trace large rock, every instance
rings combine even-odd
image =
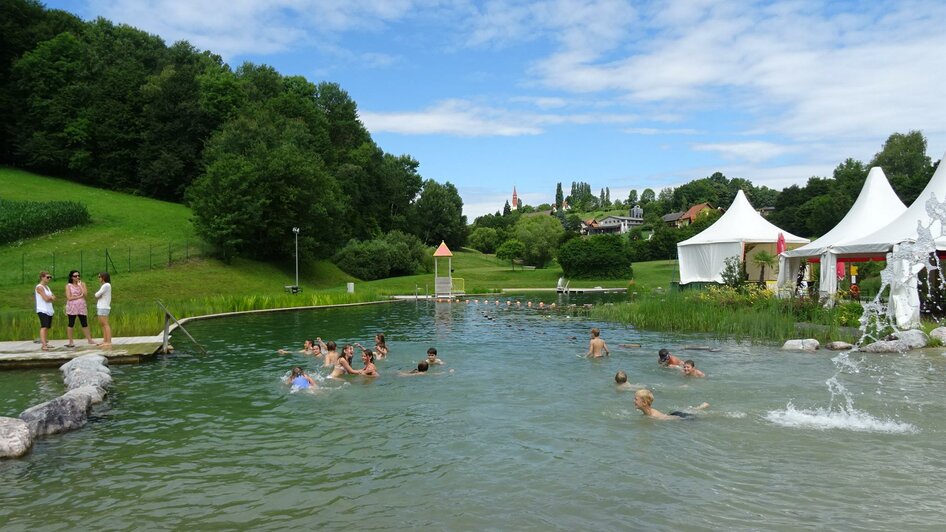
[[[28,452],[34,440],[27,423],[21,419],[5,417],[0,417],[0,458],[14,458],[22,456]]]
[[[946,345],[946,327],[938,327],[930,332],[930,337],[939,340],[942,344]]]
[[[808,339],[795,339],[786,341],[782,348],[784,350],[791,350],[812,351],[819,350],[820,344],[816,339],[810,338]]]
[[[92,405],[102,403],[108,392],[103,388],[96,385],[89,385],[69,390],[63,397],[86,397]]]
[[[855,347],[851,344],[846,342],[838,341],[834,341],[826,344],[825,348],[829,350],[841,351],[842,350],[849,350]]]
[[[910,330],[895,333],[891,335],[886,339],[868,345],[861,348],[859,351],[875,353],[891,353],[896,352],[900,353],[914,349],[925,347],[928,343],[928,337],[922,330]]]
[[[108,361],[104,356],[98,355],[86,355],[74,359],[62,365],[60,369],[63,375],[66,387],[70,390],[88,386],[97,386],[103,389],[107,389],[111,385],[112,381],[110,370],[107,366]]]
[[[30,408],[21,413],[19,417],[28,424],[31,435],[35,438],[39,436],[59,433],[80,428],[86,423],[91,410],[92,398],[90,394],[77,390],[78,393],[66,394],[49,401]]]

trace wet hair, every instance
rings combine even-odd
[[[314,340],[310,339],[306,339],[304,342],[310,346],[311,347],[312,347],[316,346],[316,342]]]
[[[427,354],[430,355],[432,354],[436,356],[437,354],[437,349],[433,347],[432,347],[427,350]]]
[[[353,345],[351,344],[345,344],[342,351],[343,351],[343,356],[348,359],[350,360],[351,359],[349,358],[354,356],[354,352]],[[345,352],[349,352],[350,350],[350,356]]]
[[[667,349],[660,349],[658,353],[660,362],[661,361],[665,361],[669,359],[670,353]]]
[[[292,378],[298,377],[303,375],[303,371],[301,367],[297,366],[292,368],[291,377]]]
[[[363,351],[363,355],[367,355],[369,358],[369,362],[374,362],[374,353],[369,349],[364,349]]]
[[[689,365],[693,367],[694,368],[696,368],[695,362],[692,360],[686,360],[684,363],[684,365]]]
[[[627,382],[628,378],[627,379],[627,374],[622,370],[623,371],[618,371],[615,376],[615,381],[619,384],[623,384]]]
[[[101,272],[98,276],[102,279],[103,283],[110,283],[110,274],[107,272]]]
[[[326,348],[330,351],[335,351],[337,348],[337,344],[333,341],[331,340],[326,343]]]
[[[594,328],[592,328],[591,331],[592,336],[597,337],[600,335],[600,329],[596,327]]]
[[[73,283],[74,278],[75,275],[81,273],[77,270],[71,270],[68,275],[67,282],[68,283]]]
[[[651,406],[654,400],[654,397],[651,391],[646,389],[640,389],[635,392],[635,397],[641,398],[643,402],[646,406]]]
[[[376,336],[376,344],[382,347],[386,347],[386,344],[385,337],[383,333],[378,333]]]
[[[425,372],[429,369],[429,365],[426,360],[423,360],[418,363],[417,367],[417,371],[420,372]]]

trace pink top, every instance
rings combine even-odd
[[[68,283],[66,288],[68,297],[80,297],[80,298],[67,301],[66,306],[66,315],[88,315],[86,300],[82,296],[82,288],[76,284]]]

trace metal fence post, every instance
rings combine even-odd
[[[131,265],[131,249],[129,246],[128,251],[128,271],[130,274],[132,270]]]
[[[185,261],[189,260],[189,245],[188,240],[185,240]]]
[[[25,254],[24,252],[21,256],[21,283],[25,283]]]
[[[170,267],[172,264],[172,251],[171,242],[169,242],[168,245],[168,266]]]

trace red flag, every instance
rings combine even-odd
[[[838,279],[843,279],[845,276],[846,269],[845,268],[845,263],[841,261],[837,261],[837,275]]]
[[[778,235],[776,246],[776,251],[777,255],[783,253],[786,249],[786,244],[784,234],[780,232]]]

